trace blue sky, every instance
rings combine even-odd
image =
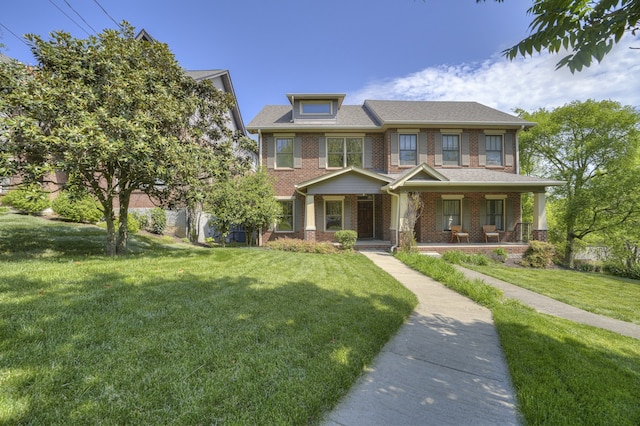
[[[523,0],[477,3],[473,0],[216,0],[185,0],[168,2],[155,0],[3,0],[0,17],[0,42],[5,45],[3,53],[27,63],[34,63],[29,48],[11,34],[34,33],[45,37],[54,30],[64,30],[79,38],[88,36],[79,26],[91,33],[116,26],[97,4],[101,4],[116,21],[127,20],[138,30],[144,28],[155,38],[168,44],[180,64],[189,70],[225,68],[230,71],[242,115],[246,125],[266,104],[287,104],[287,92],[320,92],[347,93],[345,103],[360,103],[365,99],[472,100],[509,112],[518,107],[528,110],[556,107],[575,100],[611,99],[640,107],[640,50],[631,50],[630,46],[640,47],[640,38],[629,36],[601,63],[573,76],[568,70],[554,71],[560,56],[544,54],[509,62],[499,53],[526,37],[531,19],[525,12],[532,2]]]

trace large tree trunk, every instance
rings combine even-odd
[[[117,240],[116,245],[116,255],[122,255],[126,254],[127,245],[128,237],[127,225],[128,221],[128,212],[129,198],[128,194],[124,193],[120,193],[119,201],[120,205],[119,210],[119,223]]]
[[[105,251],[107,256],[116,256],[116,239],[115,220],[112,207],[108,205],[104,206],[104,213],[105,219],[107,226],[107,235]]]

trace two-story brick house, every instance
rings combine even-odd
[[[284,237],[332,242],[336,230],[345,229],[357,230],[359,239],[375,239],[397,244],[411,193],[420,194],[424,209],[415,227],[416,238],[419,243],[441,243],[451,241],[451,226],[462,225],[473,243],[483,241],[482,225],[495,225],[500,233],[500,241],[514,241],[516,226],[521,220],[521,193],[535,193],[533,238],[546,239],[545,188],[562,183],[518,174],[518,133],[535,124],[475,102],[365,101],[363,105],[343,105],[345,94],[288,94],[289,105],[265,106],[247,127],[248,132],[259,135],[260,162],[275,179],[277,197],[285,211],[277,226],[263,235],[263,241]]]

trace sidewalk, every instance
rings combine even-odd
[[[366,373],[362,375],[339,405],[325,417],[324,426],[391,425],[520,425],[515,395],[490,311],[427,277],[411,269],[386,252],[361,252],[417,295],[419,302],[413,313],[395,336],[387,343]]]

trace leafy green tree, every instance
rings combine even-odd
[[[226,244],[226,239],[232,227],[240,224],[240,208],[242,207],[237,197],[237,192],[238,186],[235,179],[228,179],[219,181],[213,184],[206,198],[205,205],[205,210],[211,214],[210,224],[221,234],[221,243],[224,248]]]
[[[574,102],[550,111],[543,109],[530,113],[520,113],[522,118],[539,123],[538,125],[520,136],[520,143],[526,145],[538,156],[543,174],[547,177],[565,181],[565,186],[557,187],[552,195],[557,213],[555,220],[562,229],[566,245],[565,256],[572,267],[576,241],[592,235],[600,235],[625,226],[640,219],[640,192],[629,189],[640,187],[640,168],[637,161],[640,144],[640,115],[634,108],[611,101],[598,102],[590,100],[585,102]]]
[[[527,11],[534,17],[530,27],[532,34],[514,46],[504,51],[505,56],[512,59],[518,56],[532,55],[533,51],[540,52],[545,49],[552,53],[557,53],[564,48],[572,52],[561,59],[557,65],[558,69],[567,65],[572,72],[590,66],[594,59],[600,62],[628,31],[635,36],[640,28],[640,0],[534,0],[533,6]],[[500,3],[505,0],[495,0]]]
[[[261,231],[274,224],[279,216],[282,212],[281,205],[277,202],[272,178],[264,170],[260,170],[254,173],[248,173],[241,177],[237,181],[238,185],[237,200],[240,205],[240,222],[245,228],[247,235],[247,245],[251,246],[254,234]]]
[[[194,203],[195,194],[213,180],[225,178],[239,165],[238,144],[249,143],[226,128],[227,113],[234,103],[232,97],[216,89],[210,81],[197,82],[186,76],[166,44],[137,41],[131,26],[124,22],[121,30],[108,30],[86,39],[76,39],[64,32],[53,33],[49,42],[36,35],[28,35],[38,66],[29,68],[13,63],[0,66],[0,86],[4,92],[0,100],[0,133],[5,132],[7,141],[0,150],[0,170],[6,174],[19,173],[27,181],[41,180],[54,170],[67,173],[70,187],[84,188],[100,203],[107,225],[106,254],[124,254],[127,242],[127,212],[132,192],[140,191],[165,204]],[[117,231],[115,227],[117,215],[121,218]]]

